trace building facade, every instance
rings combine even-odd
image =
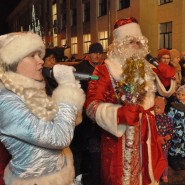
[[[148,0],[150,1],[142,0],[108,0],[22,0],[20,3],[8,18],[7,21],[11,31],[26,31],[30,30],[36,32],[42,36],[47,47],[61,46],[66,47],[66,54],[69,58],[73,56],[80,59],[88,52],[89,45],[93,42],[100,42],[103,46],[105,54],[106,53],[109,45],[112,41],[112,33],[115,21],[118,19],[132,16],[136,18],[140,24],[142,29],[143,35],[148,37],[151,54],[155,56],[157,52],[157,50],[164,47],[168,49],[175,48],[181,51],[185,51],[185,16],[183,13],[185,10],[185,0]]]

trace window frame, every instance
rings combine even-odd
[[[164,48],[168,49],[172,49],[172,32],[173,22],[171,21],[167,22],[164,22],[159,24],[159,49]]]
[[[108,11],[108,3],[107,5],[108,1],[109,0],[99,0],[98,3],[98,16],[100,17],[106,15],[107,15]]]

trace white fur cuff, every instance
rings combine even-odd
[[[85,95],[82,89],[77,87],[65,85],[59,85],[53,92],[52,98],[58,103],[63,102],[61,103],[66,103],[74,105],[79,109],[77,110],[82,110],[83,105],[85,101]]]
[[[175,92],[176,88],[176,81],[172,79],[171,78],[170,89],[168,90],[166,90],[164,86],[161,82],[158,76],[156,74],[156,78],[157,90],[160,95],[168,98],[169,97]]]
[[[109,132],[115,136],[120,137],[123,135],[126,129],[127,125],[123,124],[117,124],[117,111],[120,106],[120,105],[113,104],[109,103],[101,103],[98,107],[96,111],[96,120],[97,124],[105,130]]]

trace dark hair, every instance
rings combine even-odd
[[[62,61],[64,61],[69,58],[66,56],[65,56],[64,52],[66,48],[62,47],[58,47],[58,46],[54,48],[53,47],[53,51],[54,51],[57,62]]]
[[[54,50],[51,48],[46,48],[46,50],[45,55],[43,59],[45,62],[45,59],[51,55],[54,55],[55,57],[56,58]]]
[[[89,53],[103,53],[103,47],[100,43],[96,42],[98,43],[92,43],[89,48]]]

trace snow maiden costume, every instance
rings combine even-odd
[[[129,18],[127,19],[121,19],[116,22],[113,34],[114,39],[112,44],[110,45],[107,58],[104,65],[96,67],[96,68],[93,74],[99,76],[99,80],[95,82],[90,81],[85,105],[87,114],[96,121],[99,126],[103,128],[101,139],[101,159],[102,185],[139,185],[158,184],[158,182],[166,165],[166,162],[163,156],[160,143],[158,139],[153,110],[154,101],[156,89],[155,78],[149,63],[144,59],[148,51],[147,39],[143,37],[138,23],[135,18]],[[165,91],[164,94],[169,94],[174,92],[167,92],[164,87],[160,83],[160,92]],[[136,48],[132,48],[135,43]],[[165,70],[163,66],[162,70]]]
[[[0,39],[0,79],[2,83],[2,86],[0,90],[0,139],[1,141],[12,156],[12,158],[7,166],[5,170],[4,179],[6,185],[52,185],[73,185],[74,171],[72,155],[68,147],[72,139],[76,121],[80,122],[80,116],[77,121],[77,115],[79,112],[79,117],[85,99],[85,95],[79,85],[74,79],[74,83],[70,82],[68,72],[72,70],[72,67],[67,66],[57,65],[54,68],[54,75],[59,85],[54,91],[51,98],[46,96],[45,89],[45,84],[43,83],[24,76],[15,72],[16,70],[16,65],[25,57],[36,51],[40,52],[40,56],[43,57],[45,52],[45,47],[41,38],[35,34],[27,32],[28,33],[13,33],[1,36]],[[60,72],[64,69],[64,73]]]

